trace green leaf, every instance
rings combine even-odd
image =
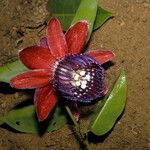
[[[35,112],[35,109],[33,105],[30,105],[22,108],[18,108],[14,109],[9,112],[1,119],[0,120],[2,120],[1,123],[2,125],[2,122],[5,123],[14,129],[21,132],[30,133],[38,133],[44,130],[44,131],[51,132],[59,129],[64,126],[67,122],[66,116],[62,113],[61,108],[57,106],[52,114],[51,113],[50,120],[49,119],[46,123],[47,126],[40,126],[40,124],[37,120]]]
[[[56,16],[59,20],[61,23],[62,28],[65,32],[70,26],[71,22],[75,15],[77,9],[79,5],[81,0],[48,0],[47,6],[48,10],[51,14],[47,19],[49,20],[52,16]]]
[[[102,26],[107,20],[113,16],[112,13],[104,9],[99,6],[98,5],[97,13],[94,25],[94,30],[95,30]]]
[[[1,67],[0,68],[0,81],[9,83],[10,79],[18,74],[27,70],[27,68],[18,60],[12,63],[8,64],[7,64]]]
[[[58,18],[61,23],[62,29],[65,31],[69,28],[74,17],[81,1],[82,0],[63,0],[65,1],[59,0],[48,0],[47,7],[49,12],[51,13],[50,16],[48,16],[46,20],[50,20],[52,16],[56,16]],[[97,8],[97,12],[96,16],[93,30],[95,30],[99,28],[101,26],[111,17],[112,17],[112,13],[104,9],[99,6]]]
[[[96,113],[90,125],[89,130],[90,131],[94,133],[94,134],[99,136],[102,135],[106,134],[114,125],[117,119],[123,111],[125,106],[126,98],[127,87],[126,83],[125,74],[124,70],[121,70],[121,72],[116,82],[115,83],[113,88],[109,96],[109,97],[104,100],[104,104],[102,108],[100,103],[100,107],[99,104]]]
[[[88,42],[88,41],[90,38],[93,28],[96,15],[97,11],[97,0],[82,0],[80,4],[78,10],[77,8],[76,14],[71,24],[73,24],[80,20],[87,20],[89,24],[89,29],[86,42]]]

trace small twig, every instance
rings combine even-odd
[[[85,146],[86,150],[90,150],[91,149],[87,139],[86,134],[82,132],[79,125],[76,121],[71,111],[70,112],[70,108],[67,106],[64,107],[66,108],[68,115],[69,115],[71,119],[74,124],[74,126],[78,134],[81,144],[83,144]]]
[[[31,29],[38,29],[44,26],[45,28],[47,24],[44,20],[44,22],[36,26],[27,26],[24,28]]]

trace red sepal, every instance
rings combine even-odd
[[[31,89],[44,86],[50,83],[51,81],[51,74],[49,69],[45,70],[46,69],[40,69],[36,70],[31,70],[20,74],[11,79],[10,83],[11,87],[13,87],[19,89]]]
[[[91,50],[85,53],[85,54],[93,58],[99,62],[101,64],[105,63],[111,60],[112,60],[115,55],[112,51],[102,50]]]
[[[52,68],[52,66],[56,61],[56,60],[52,55],[49,50],[49,49],[37,46],[32,46],[30,47],[24,48],[23,50],[19,51],[19,57],[23,64],[29,68],[32,69],[43,69]]]
[[[44,121],[52,110],[55,105],[57,101],[57,97],[55,91],[54,91],[52,86],[50,85],[43,87],[38,89],[37,88],[35,92],[34,101],[35,103],[37,116],[39,121]]]
[[[64,56],[65,56],[65,55],[68,51],[67,42],[66,44],[65,36],[61,28],[59,21],[58,21],[55,17],[51,19],[48,24],[47,31],[47,40],[49,48],[53,56],[57,57],[55,58],[60,58]]]
[[[80,117],[78,106],[79,105],[75,102],[70,101],[68,102],[67,103],[67,104],[69,107],[76,121],[79,121],[79,115]]]
[[[80,21],[75,24],[72,26],[71,27],[66,33],[66,39],[68,47],[68,53],[73,54],[75,54],[80,53],[84,45],[86,38],[88,30],[88,22],[83,20],[84,21]]]

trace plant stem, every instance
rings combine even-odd
[[[77,123],[69,107],[67,106],[64,107],[66,108],[68,115],[69,113],[69,115],[71,119],[74,124],[74,126],[79,135],[80,142],[85,146],[86,150],[90,150],[91,149],[89,144],[87,138],[85,138],[85,136],[86,134],[81,131],[80,128],[79,124]]]

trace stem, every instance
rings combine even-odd
[[[80,130],[80,126],[79,125],[76,121],[69,107],[67,106],[64,107],[66,108],[68,115],[69,113],[69,115],[71,119],[74,124],[75,128],[79,135],[80,142],[85,146],[86,150],[90,150],[91,149],[89,144],[87,138],[85,138],[85,133],[84,133]]]

